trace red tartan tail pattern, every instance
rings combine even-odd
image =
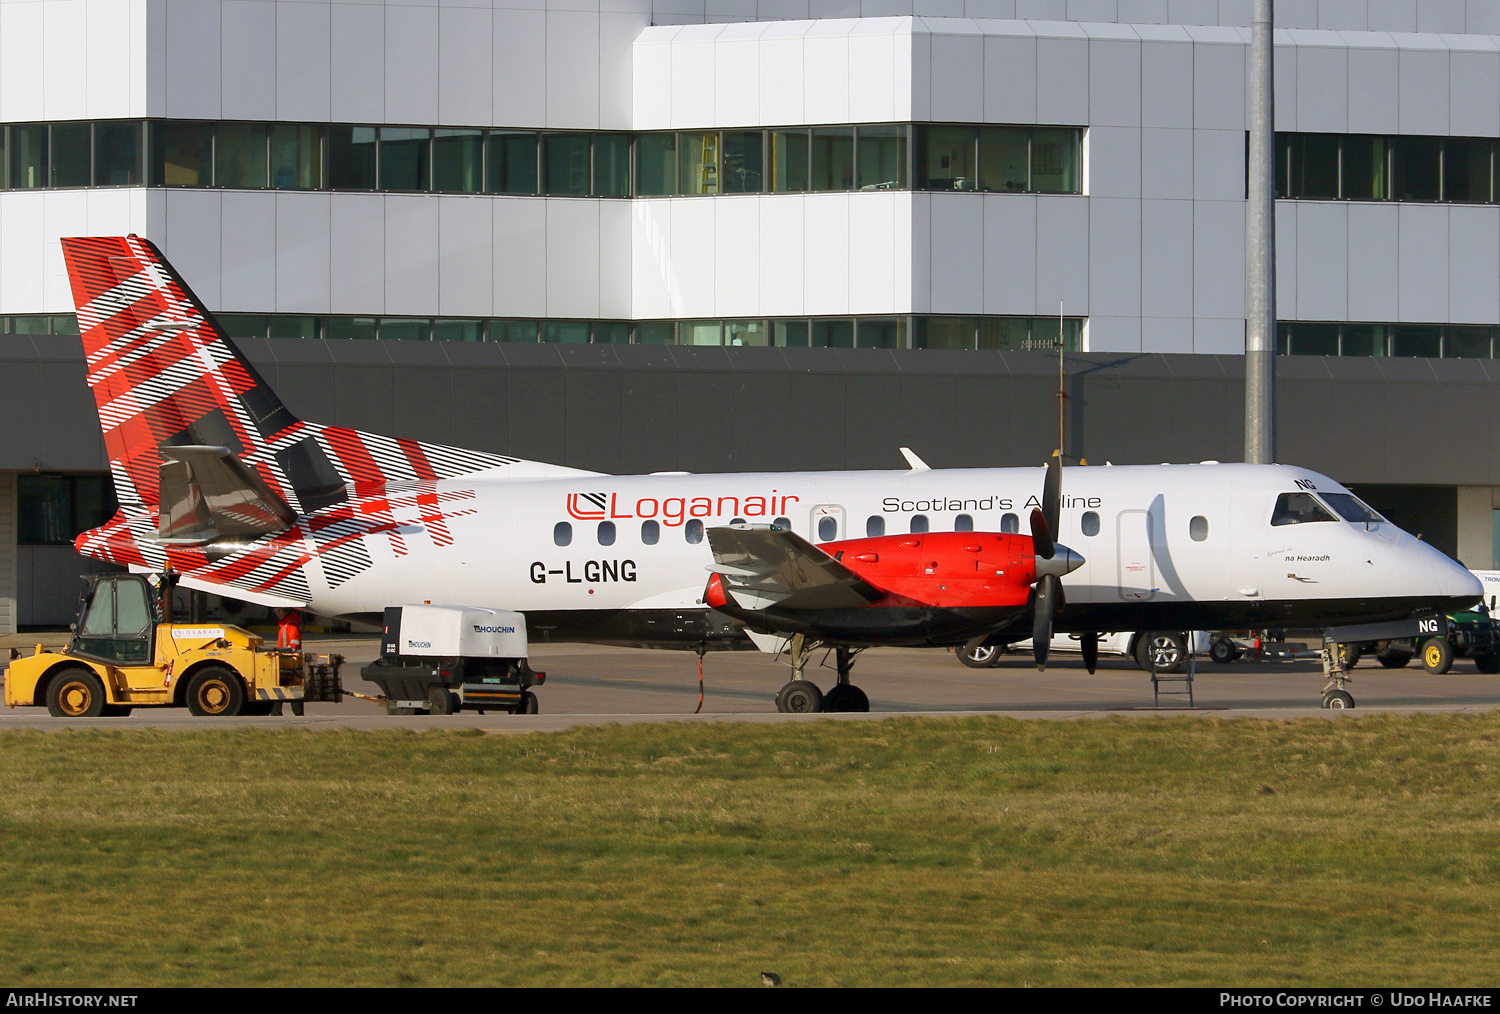
[[[62,239],[84,347],[89,384],[94,393],[120,511],[108,524],[79,536],[76,547],[86,555],[125,564],[159,567],[169,561],[182,572],[246,590],[304,600],[309,596],[302,565],[317,556],[329,586],[337,586],[372,565],[365,537],[383,535],[397,555],[407,552],[392,510],[412,507],[435,545],[451,544],[444,504],[474,494],[436,490],[437,481],[511,465],[518,459],[303,422],[294,418],[150,241],[133,236]],[[160,446],[199,443],[229,447],[302,517],[293,529],[242,547],[166,547],[156,541]]]

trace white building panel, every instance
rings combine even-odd
[[[1037,198],[1029,195],[994,195],[982,197],[984,236],[983,261],[983,304],[977,309],[987,314],[1030,315],[1037,310]],[[924,251],[935,250],[942,238],[935,241],[923,231]],[[940,198],[934,197],[934,203],[940,203]]]
[[[1194,70],[1194,124],[1197,128],[1244,130],[1246,125],[1245,111],[1246,49],[1237,31],[1231,29],[1207,27],[1188,29],[1195,39],[1193,48]]]
[[[659,199],[632,201],[631,274],[632,317],[641,318],[663,318],[671,316],[670,283],[670,234],[671,200]],[[800,220],[796,248],[800,254]]]
[[[494,267],[493,203],[489,198],[446,196],[437,199],[439,216],[438,231],[438,314],[456,317],[484,317],[492,315]]]
[[[717,250],[713,201],[700,199],[683,199],[670,202],[667,273],[670,303],[670,316],[705,318],[714,317],[715,261]]]
[[[379,123],[385,119],[385,20],[383,7],[368,4],[332,3],[331,8],[331,52],[330,69],[332,118],[337,121],[360,123]]]
[[[850,282],[849,278],[850,250],[849,206],[852,198],[844,194],[823,194],[804,197],[805,257],[805,312],[812,314],[840,314],[849,312]]]
[[[768,316],[786,316],[804,313],[806,293],[805,199],[762,198],[759,220],[761,235],[759,246],[761,260],[758,273],[760,284],[760,305]]]
[[[1297,111],[1298,131],[1341,133],[1348,129],[1349,81],[1348,52],[1337,33],[1293,31],[1291,35],[1301,43],[1297,48],[1298,100]]]
[[[968,32],[949,34],[932,34],[931,39],[931,118],[940,122],[978,122],[984,119],[984,83],[985,41],[972,22],[955,20],[955,27],[966,26],[970,28]]]
[[[344,314],[379,314],[385,312],[385,291],[387,279],[385,265],[385,199],[382,195],[338,194],[331,204],[330,227],[330,312]]]
[[[1500,319],[1500,207],[1452,207],[1449,213],[1449,302],[1447,322],[1492,323]]]
[[[1449,208],[1442,206],[1407,204],[1400,207],[1398,268],[1399,290],[1399,320],[1405,322],[1445,322],[1448,318],[1449,239],[1448,230]]]
[[[1189,317],[1146,317],[1141,319],[1141,351],[1153,353],[1176,353],[1183,354],[1193,352],[1193,329],[1194,321]]]
[[[1398,205],[1352,202],[1348,210],[1348,321],[1394,322],[1399,317],[1398,283],[1398,228],[1399,209]]]
[[[598,280],[599,292],[599,316],[607,318],[630,318],[633,314],[632,272],[631,265],[633,230],[631,210],[627,202],[615,201],[602,201],[598,203],[600,260]]]
[[[332,84],[331,65],[332,43],[331,37],[332,9],[336,5],[290,1],[276,4],[276,55],[274,79],[278,118],[321,122],[332,118],[331,92]]]
[[[757,196],[744,195],[706,202],[713,205],[715,245],[713,264],[715,276],[713,291],[716,315],[728,317],[745,317],[759,314],[760,281],[759,277],[761,229],[759,211],[765,199]]]
[[[0,297],[8,312],[21,313],[45,312],[45,272],[47,241],[44,227],[45,217],[45,194],[38,192],[9,192],[0,199]],[[61,260],[60,248],[56,257]]]
[[[1123,41],[1094,38],[1089,43],[1089,123],[1091,127],[1138,127],[1141,122],[1141,93],[1139,85],[1141,72],[1141,47],[1138,41]]]
[[[598,23],[598,58],[599,88],[598,107],[599,127],[606,129],[631,129],[633,104],[632,55],[632,42],[649,23],[649,14],[637,13],[600,13]]]
[[[985,25],[987,32],[1003,28],[1007,34],[986,34],[984,41],[984,121],[994,123],[1035,123],[1037,115],[1037,41],[1027,25]]]
[[[848,123],[850,110],[849,33],[855,22],[845,19],[812,22],[803,38],[803,74],[806,91],[804,99],[805,114],[809,123]]]
[[[494,244],[494,314],[502,317],[527,318],[547,316],[547,205],[555,202],[523,198],[498,198],[493,200]]]
[[[551,200],[543,202],[547,205],[546,279],[547,317],[594,318],[600,314],[598,284],[600,259],[604,255],[599,242],[599,202],[591,200]]]
[[[87,9],[85,0],[50,0],[44,6],[43,45],[46,73],[45,80],[38,78],[29,83],[28,87],[44,91],[43,111],[46,117],[56,119],[73,119],[87,116],[87,84],[89,69],[85,63],[87,27]]]
[[[144,10],[144,2],[134,5],[126,0],[87,0],[84,54],[86,96],[85,115],[99,117],[141,116],[145,114],[144,39],[134,7]],[[0,11],[0,62],[8,58],[3,43],[6,21],[4,13]],[[0,69],[0,91],[8,88]],[[75,38],[72,47],[76,58],[78,42]]]
[[[1191,317],[1193,301],[1193,203],[1185,200],[1144,200],[1142,204],[1142,313],[1148,316],[1169,317]]]
[[[967,194],[934,194],[931,204],[929,241],[931,246],[930,306],[933,313],[977,313],[982,307],[985,243],[985,223],[984,206],[991,201],[1006,198]]]
[[[1195,316],[1201,318],[1245,318],[1245,283],[1244,260],[1245,232],[1245,201],[1233,201],[1197,201],[1194,206],[1194,261],[1193,276]]]
[[[1351,44],[1348,53],[1348,131],[1356,133],[1395,133],[1399,132],[1400,106],[1398,94],[1400,52],[1388,35],[1372,33],[1340,33]]]
[[[1094,197],[1123,197],[1138,198],[1142,191],[1141,169],[1142,165],[1142,132],[1139,128],[1121,127],[1090,127],[1086,137],[1087,153],[1086,166],[1088,174],[1086,191]]]
[[[1404,134],[1447,134],[1449,129],[1449,55],[1446,47],[1437,50],[1442,41],[1430,36],[1395,36],[1400,47],[1399,71],[1400,132]]]
[[[600,92],[598,16],[582,12],[548,10],[546,17],[547,30],[546,49],[547,124],[554,127],[593,128],[599,126],[599,96]]]
[[[1243,316],[1235,318],[1210,318],[1201,316],[1194,319],[1193,352],[1200,354],[1241,355],[1245,348],[1245,321]]]
[[[440,205],[443,199],[420,196],[390,195],[385,198],[385,313],[408,315],[428,315],[439,303]]]
[[[713,81],[710,96],[715,105],[713,119],[709,121],[722,127],[760,124],[760,78],[759,37],[766,27],[761,23],[724,25],[713,47],[712,68]]]
[[[458,125],[488,124],[492,122],[493,15],[491,10],[469,7],[443,6],[438,11],[437,122]]]
[[[276,282],[277,243],[276,226],[276,195],[272,192],[225,191],[220,202],[220,230],[221,295],[217,309],[229,312],[263,313],[277,305]]]
[[[682,29],[671,48],[671,113],[669,123],[676,127],[716,126],[716,48],[712,38],[722,29],[715,27]]]
[[[1465,0],[1422,0],[1417,5],[1417,24],[1416,31],[1424,33],[1460,33],[1465,31]]]
[[[277,301],[274,308],[278,313],[322,314],[330,310],[331,260],[331,206],[333,202],[347,200],[349,195],[281,192],[276,195],[277,256],[275,261]]]
[[[1340,202],[1318,202],[1306,201],[1299,204],[1297,238],[1298,299],[1292,315],[1301,320],[1340,321],[1347,319],[1347,264],[1347,221],[1348,205]]]
[[[1275,244],[1276,304],[1279,308],[1296,306],[1297,292],[1297,245],[1296,236],[1299,202],[1279,201],[1276,205]]]
[[[1067,312],[1078,317],[1089,313],[1089,201],[1079,197],[1041,196],[1037,198],[1037,313],[1050,316],[1061,303]]]
[[[163,0],[166,14],[166,92],[165,115],[178,118],[218,118],[221,114],[221,84],[220,75],[221,37],[220,3],[202,0]]]
[[[1092,314],[1116,317],[1139,316],[1141,305],[1141,202],[1137,199],[1107,199],[1096,197],[1089,200],[1089,304]]]
[[[1275,69],[1274,82],[1274,111],[1275,129],[1279,131],[1295,131],[1299,129],[1297,118],[1298,90],[1297,81],[1297,58],[1296,49],[1292,44],[1289,32],[1279,29],[1273,32]],[[1246,100],[1248,106],[1248,93]]]
[[[807,123],[808,119],[804,103],[805,91],[805,72],[802,37],[809,25],[808,21],[781,24],[771,24],[761,36],[759,78],[761,83],[760,112],[764,123],[770,125]]]
[[[907,119],[910,114],[910,78],[908,69],[911,38],[909,31],[895,32],[899,22],[888,20],[859,22],[848,36],[849,54],[849,115],[852,122],[886,122]]]
[[[157,240],[163,252],[179,271],[199,298],[211,309],[222,304],[221,225],[221,191],[172,190],[165,193],[165,226],[164,241]]]
[[[1142,43],[1141,72],[1141,95],[1142,125],[1149,127],[1188,128],[1193,127],[1193,70],[1194,48],[1184,34],[1181,42],[1150,41]]]
[[[495,124],[520,127],[541,126],[547,123],[547,15],[541,10],[495,9],[493,13],[493,51],[496,55],[493,70],[492,106]]]
[[[1450,68],[1449,125],[1451,133],[1457,136],[1500,136],[1500,50],[1491,38],[1473,39],[1484,46],[1466,51],[1453,50],[1450,54]]]
[[[1144,128],[1141,132],[1141,195],[1146,198],[1177,199],[1192,197],[1194,184],[1193,155],[1193,130],[1181,128]]]
[[[1418,0],[1369,0],[1368,9],[1368,28],[1372,31],[1399,32],[1416,32],[1418,21],[1417,16]]]
[[[277,117],[277,83],[274,74],[267,71],[277,65],[276,3],[271,0],[224,0],[220,5],[221,15],[221,115],[231,119],[273,119]],[[326,60],[326,54],[320,54],[320,61]]]
[[[385,7],[385,65],[384,86],[385,118],[388,122],[423,124],[439,122],[439,46],[438,9],[434,7],[413,7],[390,5]]]
[[[75,191],[48,193],[44,206],[43,232],[45,246],[41,254],[44,273],[44,290],[42,294],[42,306],[48,310],[55,308],[65,312],[72,309],[71,287],[61,254],[60,237],[87,234],[89,221],[87,191]]]
[[[1109,317],[1095,314],[1088,319],[1086,331],[1086,351],[1137,352],[1141,351],[1141,318],[1137,315],[1125,317]]]
[[[849,201],[850,269],[849,295],[851,312],[859,314],[898,313],[909,312],[910,294],[909,280],[899,275],[895,251],[910,244],[910,197],[904,194],[885,192],[856,195]]]
[[[1197,200],[1210,201],[1234,200],[1243,204],[1246,184],[1246,135],[1242,130],[1200,130],[1193,131],[1193,195]]]
[[[1050,26],[1057,35],[1066,34],[1064,29],[1074,29],[1078,35],[1072,38],[1044,37],[1039,29],[1037,41],[1037,122],[1051,124],[1083,124],[1089,121],[1089,42],[1082,32],[1071,25]]]

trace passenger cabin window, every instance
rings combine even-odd
[[[559,522],[554,527],[554,544],[560,547],[565,547],[571,544],[572,532],[570,523],[566,522]]]
[[[972,517],[966,514],[956,516],[954,528],[955,532],[971,532],[975,529]]]
[[[698,544],[702,542],[704,534],[704,526],[702,520],[694,519],[687,522],[684,528],[684,533],[686,541],[690,544]]]
[[[647,520],[642,523],[641,530],[641,539],[643,544],[648,545],[654,545],[658,543],[660,535],[660,528],[659,523],[653,520]]]
[[[791,526],[789,518],[783,517],[779,517],[774,520],[773,525],[778,528],[785,530],[790,530]]]
[[[1323,500],[1337,513],[1346,520],[1355,523],[1370,524],[1386,521],[1383,517],[1354,495],[1345,493],[1322,493]]]
[[[1089,537],[1097,536],[1100,529],[1100,517],[1098,513],[1093,511],[1088,511],[1083,514],[1081,518],[1081,526],[1082,534]]]
[[[913,534],[921,534],[929,532],[929,520],[927,516],[918,514],[912,517],[910,523],[910,532]]]
[[[831,517],[824,517],[818,521],[818,540],[821,542],[826,542],[834,540],[837,535],[837,520]]]
[[[1337,520],[1332,513],[1310,494],[1303,492],[1281,494],[1277,499],[1271,522],[1273,526],[1318,522],[1331,522]]]
[[[1019,518],[1017,514],[1013,513],[1005,513],[1001,519],[1001,532],[1011,534],[1019,533]]]
[[[1192,540],[1198,542],[1206,541],[1208,535],[1209,527],[1207,518],[1203,516],[1196,516],[1191,519],[1189,527],[1189,533]]]
[[[610,546],[614,544],[616,537],[616,528],[613,522],[607,521],[598,523],[597,532],[598,543],[602,546]]]
[[[746,523],[745,519],[736,517],[732,519],[730,523],[732,525],[742,525]]]
[[[880,516],[871,516],[867,518],[866,529],[867,537],[873,538],[885,535],[885,519]]]

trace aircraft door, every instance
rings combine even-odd
[[[1120,597],[1127,601],[1145,601],[1154,597],[1157,589],[1157,577],[1153,552],[1154,524],[1149,510],[1125,510],[1117,515],[1118,587]]]
[[[845,536],[845,510],[841,505],[821,504],[811,508],[811,533],[814,544],[842,540]]]

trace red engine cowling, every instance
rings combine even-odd
[[[827,543],[818,546],[865,580],[893,595],[940,607],[1025,607],[1032,586],[1036,579],[1033,541],[1029,535],[982,532],[946,532],[887,536]]]

